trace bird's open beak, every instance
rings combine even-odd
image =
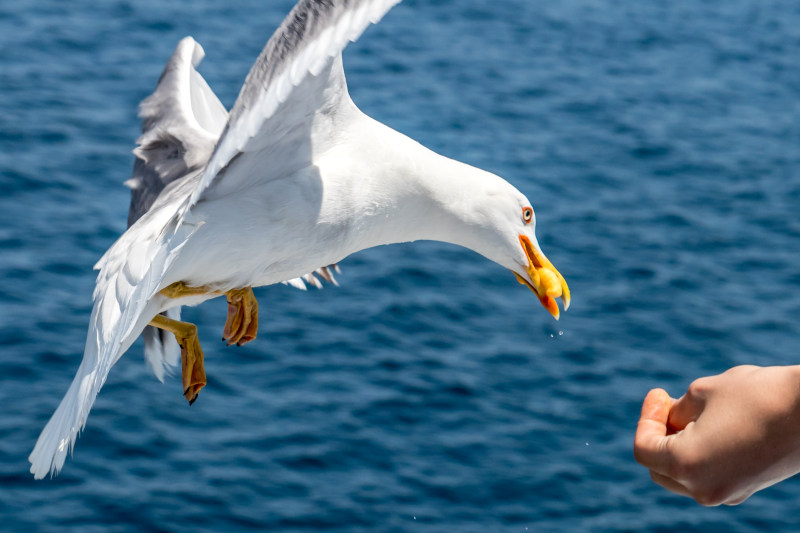
[[[521,284],[526,285],[536,294],[541,303],[557,321],[560,315],[559,308],[554,298],[562,297],[565,312],[570,304],[570,293],[566,282],[563,277],[537,247],[533,245],[530,239],[524,235],[519,235],[519,240],[528,259],[528,264],[525,268],[527,278],[515,272],[516,277]]]

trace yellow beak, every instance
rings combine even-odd
[[[528,259],[528,265],[525,270],[531,281],[515,273],[517,279],[520,283],[529,287],[537,296],[541,303],[554,318],[558,321],[560,314],[555,298],[561,297],[565,312],[570,304],[570,294],[568,286],[563,277],[538,248],[533,245],[528,237],[524,235],[519,235],[520,242]]]

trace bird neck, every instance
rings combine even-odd
[[[369,172],[365,172],[358,178],[362,207],[358,223],[363,239],[359,244],[359,249],[385,244],[425,240],[444,241],[469,248],[485,256],[489,255],[485,245],[487,238],[481,206],[490,190],[504,180],[493,174],[438,154],[391,128],[370,119],[371,123],[363,130],[367,133],[362,139],[366,145],[360,154],[370,154]]]

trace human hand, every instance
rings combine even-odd
[[[800,366],[766,367],[738,366],[716,376],[702,378],[693,382],[683,397],[675,401],[662,389],[652,389],[645,398],[634,441],[634,454],[637,462],[648,468],[654,481],[669,490],[693,498],[702,505],[739,504],[756,492],[800,472]]]

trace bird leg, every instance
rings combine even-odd
[[[223,340],[227,341],[228,346],[235,344],[240,346],[256,338],[258,323],[258,303],[250,286],[242,289],[236,289],[226,292],[228,307],[228,314],[223,333]]]
[[[195,401],[200,391],[206,384],[206,377],[203,362],[203,353],[199,343],[196,325],[171,319],[162,315],[157,315],[149,324],[174,334],[181,348],[182,372],[182,381],[184,389],[184,395],[191,405]],[[258,303],[250,286],[242,289],[234,289],[225,293],[228,301],[228,315],[223,333],[223,339],[230,345],[235,344],[242,345],[256,338],[258,322]],[[209,294],[218,295],[223,293],[206,286],[193,287],[177,281],[159,292],[169,298],[179,298]]]
[[[220,295],[222,293],[207,286],[202,286],[194,287],[187,285],[183,282],[176,282],[158,291],[163,295],[173,299],[194,296],[209,294]]]
[[[149,325],[168,331],[174,334],[181,348],[182,376],[182,383],[184,390],[184,395],[190,405],[196,400],[200,390],[205,386],[207,381],[203,361],[203,354],[197,334],[197,327],[193,324],[172,319],[159,314],[150,321]]]

